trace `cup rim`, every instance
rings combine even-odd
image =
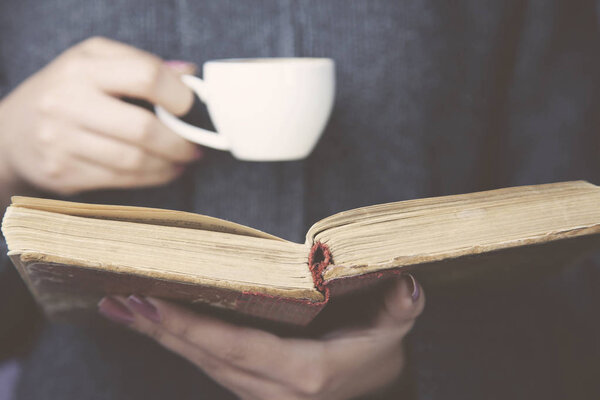
[[[250,57],[246,58],[229,58],[209,60],[204,63],[204,66],[219,64],[217,65],[228,65],[237,66],[241,65],[250,66],[271,66],[279,64],[280,62],[291,63],[302,65],[335,64],[335,62],[332,58],[322,57]]]

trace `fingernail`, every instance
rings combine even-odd
[[[196,147],[194,151],[194,156],[193,156],[195,160],[199,160],[200,159],[204,156],[204,152],[201,148],[197,147]]]
[[[149,302],[145,298],[135,295],[130,295],[127,300],[129,307],[138,313],[150,320],[154,322],[159,323],[161,320],[160,316],[156,307]]]
[[[112,321],[117,323],[124,324],[130,324],[134,321],[134,316],[132,312],[125,306],[117,300],[111,297],[103,297],[98,304],[98,310],[100,314]]]
[[[411,284],[412,288],[411,297],[413,302],[417,302],[420,296],[420,288],[412,274],[406,273],[405,276],[409,277]]]
[[[196,69],[196,64],[189,62],[181,60],[169,60],[165,61],[165,63],[168,67],[179,72],[189,72]]]

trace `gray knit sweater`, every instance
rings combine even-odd
[[[309,224],[331,213],[368,204],[502,187],[581,178],[600,184],[600,44],[598,5],[593,1],[492,1],[310,0],[253,1],[241,0],[89,1],[67,0],[5,0],[0,3],[0,96],[5,94],[68,47],[91,35],[104,35],[151,51],[166,59],[186,59],[200,64],[214,58],[270,56],[328,56],[337,61],[337,100],[328,128],[314,153],[305,162],[251,163],[238,161],[225,153],[212,151],[180,179],[166,187],[143,190],[91,192],[78,197],[81,201],[131,204],[189,210],[232,220],[293,240],[301,240]],[[412,379],[418,397],[426,399],[483,398],[600,398],[600,384],[593,371],[600,368],[600,329],[597,313],[600,266],[592,261],[530,282],[516,282],[499,290],[468,286],[427,291],[428,305],[409,340]],[[227,394],[186,362],[144,339],[120,329],[103,325],[86,329],[42,322],[39,334],[25,346],[17,399],[166,399],[229,398]],[[0,289],[2,348],[14,349],[31,320],[23,288],[11,290],[11,299]],[[16,288],[18,280],[4,259],[0,288]],[[202,111],[193,116],[202,126],[211,123]]]

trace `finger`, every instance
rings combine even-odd
[[[404,335],[411,329],[415,319],[422,313],[425,303],[425,295],[422,288],[412,275],[408,274],[404,274],[400,278],[395,279],[385,295],[383,305],[377,317],[376,326],[397,329],[400,334]]]
[[[188,360],[197,366],[219,383],[245,398],[281,398],[284,387],[279,384],[261,376],[239,368],[232,364],[211,355],[197,346],[168,331],[163,325],[156,323],[134,311],[140,306],[121,296],[103,298],[99,304],[99,311],[113,321],[126,324],[133,329],[152,338],[164,347]],[[135,308],[130,306],[136,304]]]
[[[176,167],[173,163],[146,151],[142,148],[105,136],[101,135],[79,128],[64,128],[63,135],[64,139],[60,145],[66,153],[76,157],[107,168],[129,173],[147,173],[158,172],[163,170],[168,171]]]
[[[194,75],[197,70],[197,66],[193,63],[180,60],[165,60],[165,65],[175,72],[179,74],[189,74]]]
[[[112,177],[107,179],[104,185],[105,188],[122,188],[124,189],[137,187],[138,188],[164,185],[172,181],[181,175],[185,169],[181,166],[176,166],[172,165],[170,168],[157,171],[148,171],[129,173],[124,172],[118,173],[112,173]]]
[[[86,69],[96,84],[103,90],[112,94],[127,96],[143,99],[162,106],[176,115],[182,115],[189,110],[193,103],[193,95],[191,90],[182,83],[177,72],[166,66],[160,58],[150,53],[126,44],[100,37],[94,37],[85,41],[79,46],[80,50],[89,55]]]
[[[287,384],[293,383],[314,364],[319,361],[322,343],[314,341],[299,339],[283,339],[264,331],[256,329],[236,326],[209,316],[195,313],[162,300],[154,299],[148,299],[148,304],[155,309],[153,322],[159,325],[172,334],[196,346],[211,355],[244,370],[267,377],[273,380]],[[280,360],[287,360],[283,365]]]
[[[43,187],[58,191],[65,194],[71,194],[89,190],[112,188],[125,188],[154,186],[164,184],[172,180],[181,174],[183,167],[174,167],[164,170],[149,172],[137,172],[133,173],[121,172],[84,160],[67,156],[62,156],[45,162],[44,173],[39,182],[33,182]]]
[[[81,51],[88,56],[97,57],[121,57],[125,56],[152,57],[157,57],[141,49],[132,46],[125,43],[116,41],[105,37],[96,36],[87,39],[80,43],[77,50]],[[175,72],[181,74],[195,74],[197,71],[197,66],[195,63],[182,60],[165,60],[164,63]]]
[[[138,317],[133,323],[131,327],[137,331],[152,338],[167,349],[183,357],[198,367],[217,382],[240,396],[244,395],[244,398],[255,398],[259,399],[270,398],[282,398],[281,395],[282,386],[260,375],[254,374],[242,369],[238,368],[234,365],[205,353],[192,344],[152,324],[147,320],[143,322],[143,318]]]
[[[163,125],[154,114],[142,108],[101,93],[85,93],[86,102],[70,102],[61,109],[62,116],[69,120],[77,121],[85,129],[112,137],[142,148],[169,161],[183,163],[196,160],[201,154],[197,147],[173,132]]]
[[[397,379],[404,367],[405,363],[404,351],[401,340],[391,340],[390,335],[369,335],[362,337],[351,336],[338,338],[330,342],[327,348],[327,358],[329,367],[330,375],[327,380],[321,382],[322,390],[332,389],[342,398],[353,398],[373,391],[384,386]]]
[[[399,345],[394,349],[390,349],[386,346],[365,346],[361,342],[339,340],[332,344],[332,349],[328,364],[316,363],[306,365],[303,372],[295,375],[292,383],[283,385],[272,381],[269,377],[255,374],[251,371],[246,371],[209,354],[203,349],[173,334],[156,321],[160,320],[157,308],[150,312],[146,307],[142,314],[135,310],[140,310],[138,300],[132,303],[130,297],[125,304],[125,298],[117,298],[127,306],[120,305],[117,315],[112,313],[107,316],[153,338],[166,348],[186,358],[201,368],[214,379],[244,398],[330,398],[329,392],[334,391],[342,398],[364,394],[388,383],[397,376],[403,365],[403,359]],[[281,357],[278,363],[273,365],[278,369],[283,368],[290,360]],[[326,374],[321,372],[331,366],[334,370],[331,379],[327,379]],[[359,345],[359,351],[355,351],[355,344]]]
[[[193,92],[181,80],[179,74],[164,64],[160,59],[153,57],[137,57],[106,58],[95,59],[88,65],[88,70],[92,79],[100,89],[112,95],[125,96],[142,99],[154,104],[160,105],[169,111],[177,115],[183,115],[190,109],[193,103]]]
[[[100,36],[93,36],[81,42],[77,47],[78,50],[83,52],[88,55],[119,56],[130,54],[148,53],[142,50],[128,44],[104,37]]]

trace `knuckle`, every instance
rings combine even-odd
[[[158,185],[163,185],[168,183],[172,181],[177,178],[180,174],[179,170],[175,169],[177,168],[173,168],[168,171],[168,172],[161,174],[160,175],[156,180],[155,184]]]
[[[143,186],[149,186],[147,187],[154,186],[160,186],[165,185],[170,182],[173,178],[172,176],[164,175],[161,175],[157,176],[153,176],[146,181],[144,182]]]
[[[60,178],[64,175],[66,171],[66,167],[65,162],[63,157],[58,156],[54,157],[50,157],[45,159],[42,164],[41,173],[43,177],[49,180],[56,180]]]
[[[104,45],[110,41],[106,38],[101,36],[92,36],[80,42],[79,47],[80,47],[85,50],[92,50],[98,47],[99,46]]]
[[[243,327],[235,327],[226,334],[227,335],[226,342],[230,344],[222,350],[224,358],[234,363],[244,361],[250,357],[248,345],[253,342],[251,331]]]
[[[214,377],[218,377],[223,375],[226,373],[227,369],[224,364],[210,357],[200,357],[197,359],[197,363],[200,368],[206,372],[208,372]]]
[[[155,129],[155,125],[156,123],[155,118],[152,114],[148,112],[149,113],[142,113],[138,119],[138,122],[134,126],[133,135],[133,139],[138,142],[142,142],[151,139],[152,136]]]
[[[80,46],[75,46],[66,50],[57,60],[56,66],[60,78],[67,79],[71,79],[78,74],[82,73],[86,66],[85,62],[88,58],[88,52]]]
[[[176,335],[188,341],[193,343],[195,340],[194,334],[195,332],[193,328],[192,330],[192,325],[188,323],[183,323],[178,326],[171,324]],[[164,325],[168,325],[168,321],[163,321]]]
[[[62,63],[62,72],[65,77],[71,78],[79,75],[83,73],[85,69],[84,60],[83,58],[77,55],[73,55],[66,58]]]
[[[58,132],[54,127],[49,124],[42,124],[37,130],[35,136],[39,142],[45,145],[50,145],[56,142],[58,136]]]
[[[310,398],[318,397],[326,391],[329,380],[327,377],[327,373],[328,373],[322,365],[316,364],[317,365],[312,365],[304,370],[301,375],[301,379],[298,380],[298,385],[297,391],[301,394]]]
[[[138,174],[121,174],[113,176],[115,178],[110,180],[111,187],[127,188],[143,186],[139,183],[142,182],[142,176]]]
[[[40,96],[38,104],[38,108],[41,113],[45,115],[52,115],[57,113],[61,105],[60,99],[56,93],[52,91],[49,91],[44,93]]]
[[[136,148],[119,157],[121,163],[123,168],[129,170],[142,170],[145,164],[146,157],[144,151],[138,148]]]
[[[158,326],[151,326],[147,328],[146,328],[144,333],[156,341],[160,343],[164,340],[165,336],[165,332]]]
[[[162,69],[161,63],[153,58],[150,58],[148,61],[141,64],[140,71],[138,71],[138,77],[139,81],[138,84],[142,91],[148,95],[153,96],[156,90],[161,73]]]
[[[172,146],[177,149],[173,154],[177,155],[182,162],[190,162],[196,160],[198,152],[197,153],[196,146],[192,143],[184,140],[176,142],[181,145],[176,146]]]
[[[243,361],[247,359],[247,352],[245,346],[238,341],[233,341],[231,345],[226,348],[223,355],[225,359],[229,360],[231,362],[235,363]]]

